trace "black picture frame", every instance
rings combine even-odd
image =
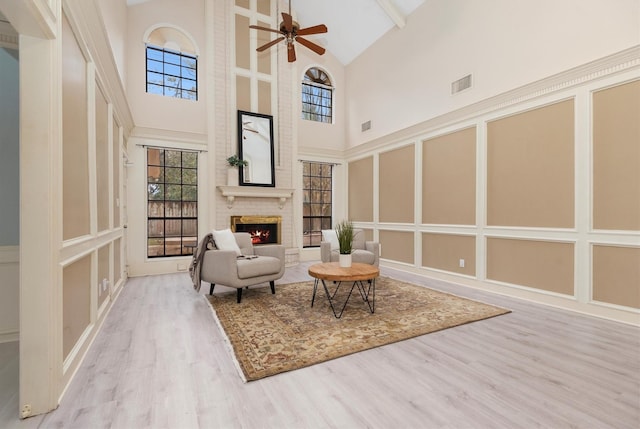
[[[238,110],[237,120],[238,128],[238,154],[239,158],[247,163],[247,165],[239,167],[239,186],[252,186],[275,187],[275,170],[273,124],[273,117],[270,115]]]

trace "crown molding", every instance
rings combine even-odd
[[[318,147],[300,146],[297,148],[299,158],[300,157],[329,158],[339,160],[344,160],[344,150],[335,150]]]
[[[178,142],[196,145],[208,146],[208,138],[207,134],[201,133],[194,133],[162,129],[143,127],[136,127],[131,132],[130,137],[148,140],[172,142]]]
[[[5,22],[0,22],[0,47],[3,48],[18,50],[18,34],[15,30],[9,23]]]

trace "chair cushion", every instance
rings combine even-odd
[[[228,228],[223,230],[213,230],[212,235],[217,249],[222,250],[231,250],[236,251],[237,255],[241,255],[241,251],[231,230]]]
[[[278,258],[267,256],[257,256],[250,259],[239,258],[237,261],[238,278],[244,279],[279,273],[281,267],[281,262]]]
[[[339,242],[337,236],[337,234],[335,230],[322,230],[322,240],[330,243],[330,247],[331,251],[338,251],[339,249]]]

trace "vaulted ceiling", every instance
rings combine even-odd
[[[291,0],[292,15],[302,28],[308,27],[319,24],[326,24],[329,33],[308,37],[314,42],[324,47],[330,52],[344,65],[348,64],[379,38],[395,26],[401,29],[411,13],[426,0]],[[129,6],[154,0],[126,0]],[[288,12],[288,7],[283,11]]]
[[[328,28],[328,33],[308,38],[326,48],[345,66],[394,26],[402,28],[410,14],[426,0],[291,0],[292,13],[297,16],[297,20],[302,28],[324,23]]]

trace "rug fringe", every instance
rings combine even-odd
[[[226,332],[223,328],[216,312],[214,308],[209,301],[207,297],[203,295],[204,299],[207,301],[207,305],[210,309],[214,320],[219,329],[222,334],[224,340],[225,346],[229,353],[231,357],[235,367],[241,378],[244,383],[248,382],[238,360],[237,359],[230,340]]]

